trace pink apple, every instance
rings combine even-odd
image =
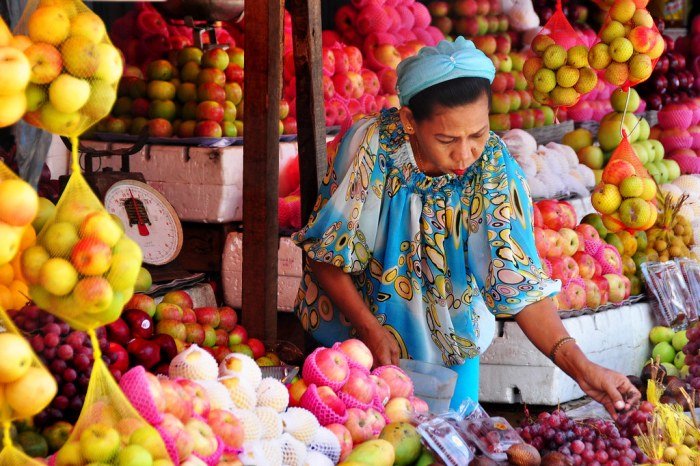
[[[372,423],[372,419],[370,419],[366,412],[357,408],[351,408],[347,410],[348,416],[345,426],[350,433],[354,444],[358,444],[367,441],[373,437]]]
[[[573,256],[579,248],[579,240],[578,236],[575,231],[567,227],[565,227],[560,229],[558,233],[562,238],[562,254],[566,256]]]
[[[192,437],[194,444],[193,454],[194,453],[201,457],[208,457],[214,454],[218,448],[218,441],[211,427],[203,421],[196,418],[191,418],[185,425],[186,430]]]
[[[335,75],[336,69],[336,58],[333,50],[325,47],[323,47],[322,52],[322,68],[324,75],[331,76]],[[291,63],[292,70],[287,79],[290,79],[295,76],[294,66],[293,53],[289,53],[292,57],[290,61]],[[288,69],[285,67],[285,71]]]
[[[372,402],[374,398],[374,383],[369,377],[369,375],[356,368],[351,368],[348,379],[342,388],[341,391],[349,395],[359,401],[368,404]]]
[[[558,233],[558,232],[551,229],[545,229],[544,232],[547,243],[546,256],[548,258],[557,258],[562,256],[563,250],[563,243],[562,238]]]
[[[600,237],[596,229],[592,225],[588,224],[580,224],[575,227],[575,231],[582,234],[584,239],[587,240],[600,241]]]
[[[408,398],[412,405],[415,412],[418,413],[428,413],[430,409],[426,401],[416,396],[412,396]]]
[[[541,211],[540,211],[539,207],[535,204],[533,206],[533,223],[535,227],[544,228],[544,222]]]
[[[335,90],[333,78],[329,76],[323,75],[322,80],[322,85],[324,96],[324,98],[326,101],[332,98],[335,94]]]
[[[397,75],[394,69],[387,68],[383,69],[377,73],[380,83],[381,89],[381,93],[391,95],[396,94]]]
[[[238,449],[242,447],[244,440],[244,426],[240,420],[236,418],[234,414],[229,411],[221,409],[214,409],[209,412],[208,418],[208,422],[215,434],[219,436],[227,447]]]
[[[344,74],[350,71],[350,66],[349,59],[345,51],[340,47],[335,47],[331,49],[331,51],[335,58],[335,74]]]
[[[598,308],[601,304],[601,293],[599,288],[597,284],[593,281],[589,279],[584,279],[584,281],[586,292],[586,307],[594,309]]]
[[[339,383],[347,379],[349,372],[349,368],[346,357],[341,351],[329,348],[325,348],[318,351],[315,356],[315,360],[319,370],[330,381]]]
[[[154,375],[148,372],[145,372],[148,387],[147,387],[156,408],[158,412],[163,413],[166,408],[166,401],[165,394],[158,378]]]
[[[375,59],[384,66],[395,70],[402,59],[400,54],[394,45],[388,44],[382,44],[374,47],[373,54]]]
[[[608,286],[609,290],[608,293],[609,301],[613,303],[618,303],[624,300],[626,292],[625,288],[625,284],[622,279],[623,275],[613,274],[606,274],[602,276],[608,282]]]
[[[187,421],[191,416],[193,412],[193,406],[192,401],[182,387],[174,381],[168,379],[160,378],[160,383],[164,394],[166,405],[165,412],[171,414],[180,420]]]
[[[334,423],[324,426],[331,431],[335,435],[339,442],[340,446],[340,457],[339,459],[341,462],[349,455],[353,448],[353,440],[349,430],[345,426],[341,424]]]
[[[341,73],[333,76],[333,86],[336,93],[342,97],[347,98],[352,97],[354,88],[353,82],[350,78],[347,73]]]
[[[595,259],[591,256],[584,252],[579,251],[574,254],[573,258],[578,265],[580,278],[588,279],[592,278],[595,273]]]
[[[558,200],[544,200],[538,202],[537,205],[542,215],[544,224],[547,228],[557,231],[563,227],[564,217],[564,213]]]
[[[194,440],[191,435],[186,429],[184,424],[176,417],[169,413],[163,415],[163,421],[159,426],[173,441],[180,458],[186,458],[190,456],[194,450]]]
[[[327,406],[335,413],[339,416],[343,416],[346,412],[346,407],[345,403],[341,400],[331,388],[326,386],[321,386],[316,388],[319,397],[323,403]]]
[[[345,354],[348,359],[353,361],[359,365],[366,368],[368,370],[370,370],[373,364],[373,357],[371,352],[367,346],[361,341],[357,339],[349,339],[342,342],[337,348]]]
[[[624,298],[622,299],[626,299],[630,297],[631,293],[631,283],[630,279],[626,276],[624,275],[620,275],[620,279],[623,283],[625,292],[624,293]]]
[[[552,277],[557,279],[564,280],[579,277],[579,270],[578,265],[572,257],[566,256],[562,256],[560,257],[550,259],[552,270]]]
[[[577,216],[575,208],[567,201],[559,201],[559,205],[562,212],[562,227],[565,228],[574,229],[577,223]]]
[[[204,418],[207,417],[210,410],[210,402],[207,393],[203,387],[192,380],[184,379],[179,379],[177,382],[183,389],[192,402],[193,409],[194,413]]]
[[[372,429],[374,435],[378,435],[386,425],[386,421],[383,415],[378,410],[370,407],[367,411],[367,416]]]
[[[575,279],[570,281],[566,284],[564,292],[567,296],[567,300],[571,309],[579,310],[585,308],[587,295],[586,297],[585,283],[581,280]]]
[[[351,97],[355,99],[361,98],[364,93],[364,82],[361,74],[353,71],[348,71],[347,74],[348,79],[352,82],[352,93]]]
[[[380,84],[377,75],[374,71],[366,69],[362,69],[360,73],[362,77],[363,81],[364,87],[365,92],[370,95],[378,95],[380,88]]]
[[[544,229],[539,227],[534,227],[534,231],[535,243],[538,254],[543,259],[547,257],[547,253],[549,245],[548,239]]]
[[[384,366],[375,371],[376,375],[387,383],[390,389],[390,398],[412,396],[414,388],[413,383],[406,373],[398,367],[394,366]]]
[[[401,397],[397,397],[390,400],[385,407],[385,413],[390,422],[410,422],[414,412],[413,406],[407,398]]]
[[[348,59],[348,67],[349,71],[360,72],[362,68],[363,60],[362,53],[358,47],[352,46],[345,46],[343,49]]]

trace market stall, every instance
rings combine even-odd
[[[11,31],[0,21],[0,93],[0,127],[9,127],[19,120],[57,135],[38,186],[32,187],[17,176],[31,161],[14,159],[15,148],[0,154],[0,350],[4,439],[0,464],[265,465],[517,464],[694,464],[700,432],[693,413],[699,388],[700,208],[698,58],[699,19],[688,18],[689,5],[633,0],[557,2],[362,0],[330,2],[220,2],[196,8],[175,1],[91,10],[77,0],[32,1]],[[491,416],[473,402],[449,410],[458,375],[448,367],[401,358],[399,366],[376,366],[371,350],[356,338],[321,347],[302,331],[294,311],[305,260],[289,236],[308,219],[341,134],[357,119],[397,105],[397,63],[440,40],[468,36],[495,65],[489,121],[519,165],[532,197],[535,247],[545,275],[561,281],[562,291],[554,298],[565,327],[591,361],[627,375],[645,399],[613,421],[598,403],[583,404],[581,388],[530,342],[513,318],[498,317],[491,346],[481,355],[480,401],[525,415],[525,423]],[[300,320],[308,328],[329,316],[310,313]]]

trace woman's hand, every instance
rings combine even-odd
[[[641,398],[641,394],[630,382],[627,377],[621,374],[605,368],[593,363],[589,363],[580,373],[576,379],[577,382],[583,391],[592,398],[602,404],[615,420],[619,412],[627,411],[637,406]]]
[[[364,329],[357,327],[359,339],[363,341],[370,350],[374,358],[373,367],[388,365],[398,365],[399,361],[400,351],[398,344],[394,336],[375,319],[373,324],[369,325]]]

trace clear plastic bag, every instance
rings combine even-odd
[[[691,302],[692,304],[687,308],[688,320],[692,322],[698,320],[698,309],[700,309],[700,263],[691,259],[681,258],[676,258],[675,260],[679,267],[689,292]]]
[[[29,0],[17,25],[14,32],[28,36],[33,43],[24,52],[28,58],[33,70],[30,77],[30,83],[26,90],[27,112],[24,117],[25,121],[52,133],[70,137],[77,137],[108,114],[116,99],[118,83],[123,71],[121,52],[110,42],[103,20],[79,0]],[[43,66],[35,67],[41,62]]]
[[[449,421],[440,416],[438,416],[426,422],[419,424],[416,429],[421,436],[423,442],[445,466],[461,466],[469,464],[474,458],[474,453],[472,449]]]
[[[680,268],[677,263],[672,261],[662,262],[651,262],[647,261],[640,266],[645,280],[647,290],[653,297],[652,305],[656,321],[661,325],[674,327],[687,324],[691,317],[689,311],[694,305]]]
[[[476,446],[483,454],[496,461],[507,461],[506,451],[513,445],[524,442],[520,436],[504,418],[500,417],[493,417],[491,418],[482,418],[474,420],[470,422],[465,422],[461,427],[472,444]]]

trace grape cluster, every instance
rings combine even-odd
[[[33,305],[28,305],[19,311],[13,311],[9,314],[17,327],[24,333],[35,352],[57,381],[58,393],[50,405],[33,419],[37,427],[45,427],[62,420],[73,423],[77,420],[83,405],[93,365],[93,355],[92,344],[86,332],[72,330],[68,324]],[[101,328],[96,331],[103,354],[108,347],[105,329]]]
[[[700,390],[700,326],[694,325],[688,328],[686,332],[686,336],[688,339],[688,343],[683,347],[682,351],[685,355],[685,363],[688,367],[689,373],[688,380],[693,389]]]
[[[563,411],[558,410],[551,413],[541,413],[536,420],[520,429],[520,434],[524,441],[535,447],[542,454],[552,451],[557,451],[567,456],[575,466],[583,465],[604,466],[624,466],[647,462],[646,456],[633,443],[631,439],[623,437],[617,427],[612,421],[600,419],[576,420],[569,419]]]

